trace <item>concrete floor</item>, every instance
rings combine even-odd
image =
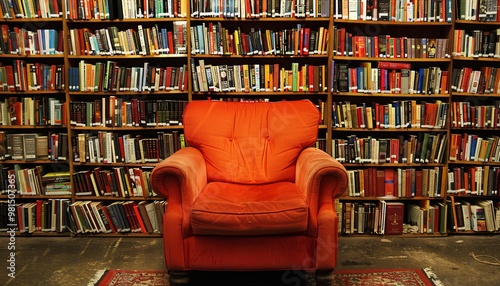
[[[149,238],[85,237],[15,237],[15,279],[9,278],[6,263],[9,258],[8,237],[0,237],[0,285],[87,285],[98,271],[104,269],[136,269],[165,270],[161,238]],[[500,236],[463,235],[457,236],[419,238],[383,237],[374,236],[339,238],[339,261],[337,269],[415,268],[432,267],[434,272],[444,285],[500,285],[500,267],[479,262],[470,257],[471,252],[477,255],[490,255],[500,260]]]

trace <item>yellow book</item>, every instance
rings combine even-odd
[[[265,86],[265,91],[271,91],[271,83],[272,77],[270,73],[270,66],[269,64],[265,64],[264,66],[264,70]]]
[[[244,66],[243,64],[243,80],[244,78],[243,84],[244,92],[249,92],[251,91],[250,82],[250,72],[249,67],[246,63]]]
[[[373,119],[372,108],[370,107],[366,107],[366,114],[367,122],[366,126],[368,129],[372,129],[373,127],[373,122],[372,117]]]
[[[180,0],[181,2],[180,8],[180,12],[178,16],[179,17],[184,18],[182,17],[187,17],[189,9],[190,1],[186,0]]]
[[[234,40],[234,50],[236,55],[241,55],[242,53],[241,49],[240,51],[239,31],[237,30],[235,30],[233,34]]]
[[[324,31],[324,27],[320,27],[317,34],[317,47],[316,54],[322,54],[323,52],[323,45]]]

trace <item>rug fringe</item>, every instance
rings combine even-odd
[[[435,286],[444,286],[444,284],[438,279],[436,275],[433,271],[431,267],[427,267],[429,268],[423,268],[423,270],[426,275],[431,281]]]
[[[96,286],[99,282],[100,280],[108,270],[104,269],[103,270],[99,270],[95,273],[94,278],[93,277],[87,285],[88,286]]]

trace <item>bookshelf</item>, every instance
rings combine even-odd
[[[0,93],[1,100],[0,107],[1,111],[0,138],[2,143],[1,158],[1,175],[2,185],[0,206],[3,220],[2,228],[6,227],[8,203],[13,196],[9,196],[9,190],[15,190],[16,215],[31,222],[37,209],[41,211],[35,224],[19,224],[19,232],[24,234],[33,233],[59,235],[65,228],[54,220],[48,221],[48,209],[60,213],[71,200],[71,193],[68,189],[60,190],[45,188],[44,173],[69,171],[68,148],[61,142],[66,142],[68,131],[65,117],[67,113],[67,101],[64,82],[65,60],[63,45],[63,20],[55,7],[44,7],[36,17],[31,10],[22,11],[16,6],[0,19],[2,37],[0,46],[2,63],[0,69],[2,85]],[[14,15],[23,15],[30,20],[20,19]],[[2,12],[4,7],[2,2]]]
[[[389,206],[396,204],[400,208],[404,208],[403,215],[397,222],[400,226],[397,231],[390,234],[430,236],[439,236],[447,233],[444,217],[445,210],[447,162],[448,116],[450,93],[447,79],[451,73],[452,61],[448,51],[453,30],[451,15],[446,15],[446,9],[428,10],[410,6],[402,10],[389,8],[390,1],[379,1],[379,6],[373,10],[355,6],[352,2],[334,1],[333,38],[333,52],[332,117],[332,140],[331,153],[348,169],[349,187],[337,203],[337,209],[343,218],[338,232],[345,235],[388,234],[389,226],[382,214],[392,217]],[[442,9],[449,3],[442,1]]]
[[[310,99],[322,113],[317,146],[341,161],[349,171],[349,189],[337,202],[343,223],[339,232],[345,235],[380,233],[378,213],[395,203],[404,203],[404,224],[415,224],[402,235],[438,236],[450,233],[498,233],[497,229],[484,232],[455,227],[460,209],[479,209],[471,206],[485,201],[498,210],[498,130],[500,64],[497,40],[500,22],[492,11],[485,16],[468,14],[458,1],[416,1],[401,9],[390,9],[395,1],[379,0],[374,7],[372,1],[261,1],[252,5],[244,1],[173,1],[166,5],[161,1],[96,1],[97,6],[82,6],[83,1],[67,0],[48,7],[36,0],[33,9],[40,10],[39,17],[27,7],[6,9],[5,1],[0,1],[2,38],[0,102],[0,130],[6,154],[1,162],[4,180],[9,173],[31,174],[69,171],[69,191],[50,190],[59,195],[43,193],[48,182],[39,178],[35,194],[21,192],[15,198],[26,218],[41,208],[45,213],[64,214],[64,208],[75,218],[76,235],[159,236],[159,230],[137,219],[119,230],[112,228],[113,218],[102,209],[109,206],[124,217],[160,216],[165,204],[148,186],[148,176],[156,163],[184,145],[181,111],[187,102],[194,100],[268,101]],[[27,158],[23,151],[8,142],[45,141],[48,148],[35,148],[44,155]],[[56,225],[22,232],[28,235],[71,235]],[[457,142],[475,142],[477,149],[473,156],[457,147]],[[11,37],[22,39],[18,50],[10,51],[5,44]],[[466,179],[481,177],[475,183],[478,194],[467,192]],[[0,209],[7,209],[7,189],[0,195]],[[6,78],[13,70],[26,72],[26,77]],[[16,105],[15,119],[6,109]],[[37,46],[32,39],[41,39]],[[15,159],[8,155],[15,150]]]
[[[498,209],[499,205],[498,194],[498,140],[496,134],[500,125],[498,123],[498,83],[496,73],[499,66],[497,45],[498,21],[486,10],[478,11],[476,15],[470,14],[459,7],[454,25],[455,29],[453,55],[453,71],[457,80],[452,82],[450,143],[447,204],[451,209],[448,214],[452,217],[450,231],[452,233],[469,234],[498,232]]]
[[[149,178],[154,165],[185,145],[182,130],[182,111],[189,98],[186,7],[177,5],[181,2],[166,6],[137,6],[117,7],[113,10],[90,10],[83,13],[71,9],[65,22],[69,38],[67,42],[68,82],[70,137],[72,156],[71,164],[73,185],[73,199],[69,209],[75,218],[76,234],[154,235],[161,235],[161,221],[166,202],[159,198],[150,187]],[[86,211],[97,215],[85,222]],[[69,1],[70,7],[79,5],[78,1]],[[123,5],[127,2],[120,2],[113,5]],[[102,1],[110,6],[112,1]]]

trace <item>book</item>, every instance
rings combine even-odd
[[[403,232],[404,213],[405,205],[400,202],[385,202],[386,207],[385,212],[385,234],[402,234]]]

